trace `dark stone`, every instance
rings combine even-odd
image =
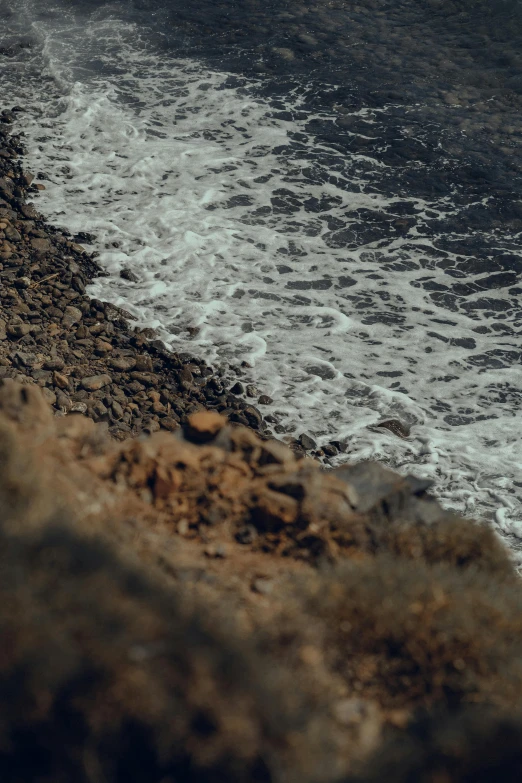
[[[302,448],[306,450],[312,450],[317,448],[316,442],[309,436],[305,432],[299,436],[298,441]]]
[[[246,417],[248,425],[256,429],[258,429],[262,425],[263,421],[261,414],[255,406],[248,406],[243,409],[241,416]]]
[[[139,282],[139,279],[137,275],[129,269],[125,268],[120,271],[120,278],[131,282],[135,283]]]
[[[241,425],[247,427],[249,426],[249,421],[246,416],[236,411],[231,411],[228,415],[229,420],[233,422]],[[227,416],[227,410],[223,410],[223,415]]]
[[[95,241],[96,237],[94,234],[86,232],[78,232],[74,237],[75,242],[82,242],[91,243]]]
[[[348,448],[348,444],[346,442],[342,442],[335,440],[331,440],[331,445],[336,448],[339,452],[344,453],[346,452]]]
[[[326,456],[331,457],[335,456],[339,453],[337,447],[332,444],[325,444],[322,448],[323,451]]]
[[[377,423],[379,424],[373,425],[376,427],[388,430],[398,437],[405,439],[409,437],[410,433],[410,427],[405,423],[397,419],[390,419]]]

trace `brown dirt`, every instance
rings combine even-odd
[[[19,779],[66,780],[71,768],[77,778],[119,780],[137,763],[129,742],[148,759],[137,780],[153,780],[181,774],[183,780],[336,780],[374,749],[391,728],[407,726],[419,707],[452,709],[472,703],[495,704],[504,709],[516,706],[521,698],[522,593],[506,552],[491,531],[458,519],[422,522],[439,508],[430,498],[414,494],[407,480],[375,465],[365,467],[374,496],[361,495],[361,469],[326,473],[314,462],[206,411],[192,414],[183,430],[117,443],[99,426],[80,414],[56,418],[36,387],[5,380],[0,390],[2,549],[2,638],[9,640],[2,656],[0,686],[7,694],[0,723],[0,744],[8,764],[22,765],[22,756],[44,754],[47,773]],[[79,723],[65,754],[54,745],[64,741],[71,710]],[[416,544],[397,553],[397,541],[408,539]],[[403,510],[397,521],[388,512],[396,504]],[[385,507],[377,487],[385,486]]]

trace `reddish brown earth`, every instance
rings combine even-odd
[[[258,408],[233,392],[201,362],[170,354],[129,327],[123,313],[85,296],[85,285],[97,268],[82,249],[47,224],[25,200],[29,179],[19,166],[20,140],[0,129],[0,305],[4,324],[0,342],[0,780],[15,783],[267,783],[520,781],[522,770],[522,589],[507,552],[491,529],[446,513],[428,493],[426,483],[367,462],[326,472],[317,461],[270,438]]]

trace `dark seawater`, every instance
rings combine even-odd
[[[464,512],[493,519],[515,549],[522,534],[522,434],[520,430],[522,332],[522,4],[514,0],[383,0],[294,2],[246,0],[240,2],[178,1],[87,2],[0,0],[2,73],[6,105],[24,100],[31,109],[27,130],[33,162],[50,181],[40,206],[55,220],[97,233],[101,261],[110,273],[92,291],[130,308],[142,322],[155,325],[169,344],[199,353],[216,362],[250,360],[254,379],[275,398],[270,414],[280,436],[310,431],[319,442],[335,437],[349,441],[347,459],[376,458],[435,479],[440,499]],[[403,442],[372,426],[394,416],[412,427],[411,440]],[[143,279],[135,286],[119,279],[121,266],[131,266]]]

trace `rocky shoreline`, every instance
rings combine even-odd
[[[249,427],[263,437],[284,437],[289,446],[298,453],[308,453],[328,466],[330,459],[346,449],[346,443],[334,441],[319,447],[309,435],[285,436],[285,429],[274,414],[263,414],[263,406],[274,402],[248,381],[248,364],[230,366],[226,377],[195,356],[169,351],[150,329],[137,329],[129,313],[111,304],[88,296],[85,292],[89,283],[104,272],[95,261],[95,253],[88,253],[80,243],[92,241],[92,235],[81,233],[74,236],[49,224],[28,199],[46,186],[23,168],[23,134],[12,133],[10,126],[23,116],[23,108],[0,111],[0,378],[10,378],[39,385],[58,415],[81,412],[97,422],[105,422],[112,437],[118,440],[161,429],[174,432],[195,411],[202,408],[215,410],[237,424]]]
[[[304,436],[287,446],[272,438],[258,406],[249,403],[246,368],[239,368],[231,388],[202,361],[170,353],[147,332],[133,329],[125,312],[85,295],[86,285],[100,270],[75,238],[48,225],[25,196],[40,188],[21,166],[22,140],[8,129],[19,110],[0,114],[0,689],[0,779],[9,783],[378,783],[518,783],[522,776],[522,588],[509,554],[491,528],[446,512],[429,493],[429,483],[367,462],[326,471],[303,451],[329,457]],[[408,437],[393,421],[381,423],[400,437]]]
[[[142,432],[175,431],[191,413],[203,407],[217,410],[231,420],[266,435],[269,431],[258,406],[272,401],[243,380],[247,370],[240,367],[231,368],[238,378],[231,386],[202,360],[185,354],[173,354],[147,329],[140,330],[132,326],[132,316],[113,305],[86,296],[85,290],[91,280],[102,272],[95,260],[79,243],[92,239],[87,234],[73,236],[50,225],[27,198],[46,187],[22,168],[23,143],[20,135],[10,133],[10,126],[24,110],[16,108],[0,113],[0,377],[38,384],[58,416],[76,412],[87,415],[96,422],[106,422],[112,436],[119,441]],[[315,444],[304,436],[305,447],[314,448]]]

